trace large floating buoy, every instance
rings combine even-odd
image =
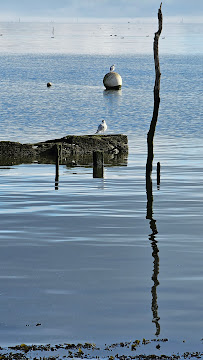
[[[113,71],[111,71],[105,75],[103,79],[103,83],[107,90],[112,89],[118,90],[121,89],[122,84],[122,80],[121,76],[117,73]]]

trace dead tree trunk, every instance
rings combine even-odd
[[[147,136],[148,154],[146,168],[146,178],[147,182],[149,179],[147,178],[151,177],[153,160],[154,156],[153,149],[153,142],[158,115],[159,110],[160,98],[159,94],[160,90],[160,79],[161,75],[159,61],[159,56],[158,47],[159,39],[162,29],[162,12],[161,10],[162,2],[158,11],[158,30],[155,34],[154,39],[154,43],[153,47],[154,51],[155,76],[154,95],[154,105],[153,116],[151,122],[149,131]]]

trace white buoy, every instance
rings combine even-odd
[[[111,71],[105,75],[103,79],[103,83],[107,90],[112,89],[119,90],[121,88],[122,84],[122,80],[121,76],[117,73],[113,71]]]

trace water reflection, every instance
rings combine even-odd
[[[64,161],[62,154],[62,148],[61,144],[55,146],[55,190],[59,190],[59,165],[65,165],[72,168],[73,167],[82,166],[89,167],[93,169],[93,178],[100,178],[104,180],[105,175],[104,160],[106,166],[110,167],[117,166],[127,166],[127,159],[128,159],[127,155],[119,154],[113,155],[115,154],[105,154],[100,151],[95,151],[92,155],[88,154],[85,158],[84,164],[79,164],[71,158],[72,159],[70,164],[66,160]],[[44,163],[54,163],[54,159],[44,159]],[[104,189],[104,181],[101,184],[101,188]],[[81,158],[80,161],[81,163]]]
[[[149,236],[149,241],[150,239],[152,249],[153,265],[153,272],[152,277],[153,285],[151,289],[152,299],[152,303],[151,307],[153,318],[152,322],[155,323],[156,329],[155,335],[158,336],[160,333],[160,326],[159,322],[160,318],[158,315],[158,303],[157,288],[159,284],[158,278],[159,270],[159,254],[158,243],[156,239],[156,235],[158,232],[156,224],[156,220],[153,217],[153,189],[152,191],[153,186],[152,182],[151,177],[149,177],[147,182],[146,182],[147,204],[147,212],[146,219],[149,219],[150,228],[152,232]]]
[[[105,177],[104,177],[100,179],[102,180],[101,181],[98,185],[97,189],[100,190],[104,190],[106,188]]]
[[[58,190],[59,188],[59,175],[57,179],[57,177],[55,177],[55,190]]]
[[[122,95],[122,91],[121,89],[117,90],[111,89],[113,90],[109,90],[105,89],[103,92],[103,96],[105,100],[110,107],[110,108],[114,108],[118,106],[121,100]]]
[[[117,90],[108,90],[106,88],[103,92],[103,95],[106,102],[108,113],[109,116],[112,117],[113,117],[115,110],[119,107],[122,95],[122,91],[121,89]]]
[[[159,270],[159,254],[158,256],[159,251],[157,243],[158,243],[155,238],[154,234],[150,234],[149,238],[151,242],[153,261],[153,272],[152,279],[154,283],[154,284],[151,289],[152,299],[152,304],[151,308],[152,310],[153,318],[152,322],[155,323],[156,329],[155,335],[158,336],[160,333],[160,324],[159,322],[160,318],[158,314],[158,303],[157,288],[159,284],[158,278]]]
[[[109,100],[109,102],[115,101],[116,98],[118,102],[120,99],[121,94],[122,96],[122,91],[121,89],[117,90],[112,89],[110,90],[105,89],[103,92],[104,97]]]

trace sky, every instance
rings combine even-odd
[[[78,18],[82,17],[95,18],[113,18],[124,17],[128,18],[141,17],[155,17],[160,4],[160,0],[0,0],[0,19],[6,21],[12,18],[35,17],[49,18],[54,20],[58,18]],[[203,0],[163,0],[162,10],[165,16],[203,16]]]

